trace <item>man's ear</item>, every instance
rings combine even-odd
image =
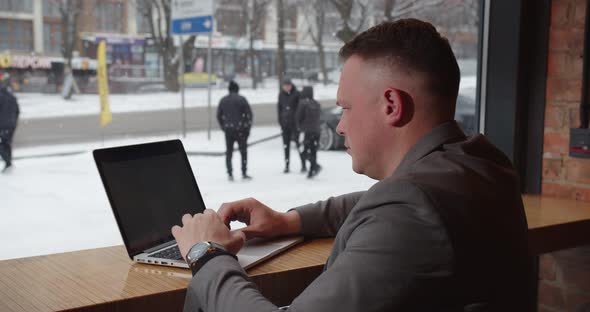
[[[403,119],[405,108],[404,98],[399,90],[392,88],[387,88],[385,91],[383,96],[385,101],[385,112],[387,124],[393,126],[400,126],[401,120]]]

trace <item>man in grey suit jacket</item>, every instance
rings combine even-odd
[[[277,212],[252,198],[222,205],[217,213],[207,209],[203,214],[183,216],[182,227],[176,225],[172,230],[181,250],[193,268],[194,277],[187,290],[185,311],[274,311],[278,308],[263,297],[233,256],[241,247],[245,238],[302,234],[308,237],[335,237],[333,248],[324,272],[295,299],[288,309],[295,311],[534,311],[534,272],[527,245],[527,227],[517,176],[507,157],[480,135],[466,137],[453,119],[460,74],[455,58],[448,43],[431,25],[412,18],[378,25],[359,35],[341,49],[340,55],[344,62],[337,97],[343,112],[337,131],[344,136],[354,171],[380,181],[367,191],[333,197],[324,201],[295,208],[286,213]],[[226,227],[232,219],[245,222],[248,226],[238,231],[231,231]],[[206,252],[198,252],[207,241],[218,243]]]

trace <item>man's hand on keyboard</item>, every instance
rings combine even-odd
[[[237,221],[245,223],[247,227],[239,229],[246,235],[247,239],[256,237],[269,238],[280,236],[294,235],[300,233],[301,223],[299,214],[295,211],[291,211],[286,213],[277,212],[257,200],[253,198],[249,198],[241,200],[222,204],[218,211],[222,221],[229,227],[230,221]]]
[[[223,245],[230,253],[235,254],[241,249],[245,241],[245,234],[240,231],[230,231],[222,221],[221,217],[214,211],[210,209],[206,209],[202,214],[196,214],[193,216],[186,214],[182,217],[182,226],[175,225],[172,229],[172,233],[177,242],[181,254],[186,260],[186,255],[191,247],[197,243],[206,241],[213,242]]]

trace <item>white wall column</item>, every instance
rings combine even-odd
[[[126,1],[127,23],[127,34],[132,35],[137,35],[137,1],[146,1],[144,0],[129,0],[127,1]]]
[[[33,0],[33,25],[34,51],[39,54],[43,54],[44,50],[43,37],[43,13],[42,0]]]

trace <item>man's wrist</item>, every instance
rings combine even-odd
[[[284,223],[285,235],[296,235],[301,233],[301,218],[299,214],[296,210],[293,209],[283,214]]]
[[[211,242],[201,242],[192,246],[187,255],[187,262],[192,272],[193,276],[210,260],[215,257],[223,255],[228,255],[232,257],[237,260],[237,256],[231,253],[222,245],[217,243]]]
[[[233,258],[237,261],[238,260],[237,256],[232,254],[228,252],[217,252],[217,253],[206,255],[202,258],[198,260],[194,263],[190,264],[189,267],[191,270],[193,277],[198,273],[205,264],[214,258],[218,257],[219,256],[229,256]]]

